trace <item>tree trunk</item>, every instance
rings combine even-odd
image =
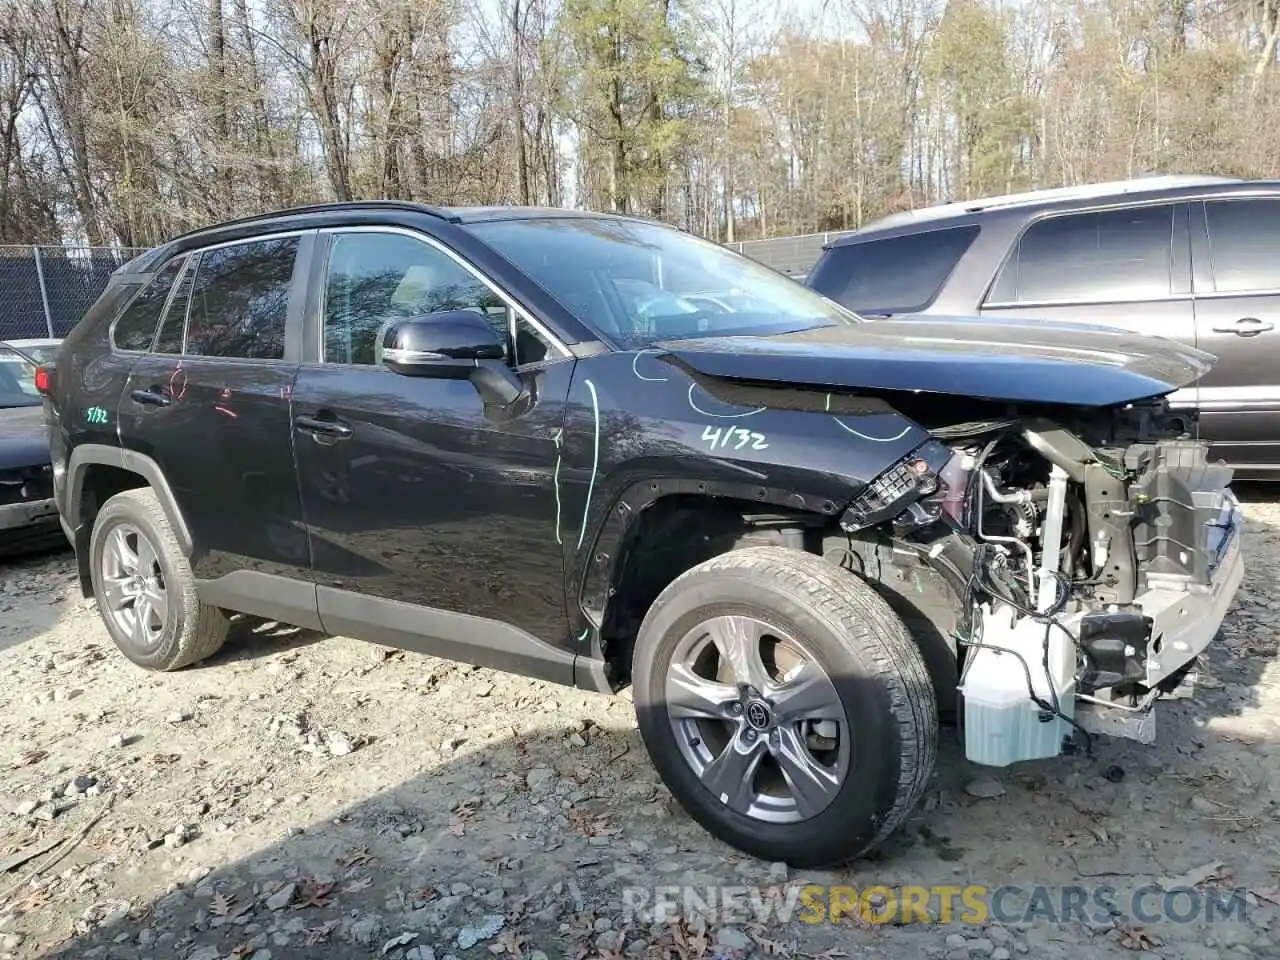
[[[521,8],[520,0],[512,0],[510,23],[512,42],[511,58],[514,134],[517,163],[517,194],[520,204],[530,204],[530,192],[525,115],[523,37],[520,14]]]

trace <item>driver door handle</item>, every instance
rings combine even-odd
[[[1222,333],[1232,333],[1238,336],[1247,337],[1255,336],[1260,333],[1274,330],[1274,324],[1252,317],[1244,317],[1230,324],[1214,325],[1212,331]]]
[[[322,437],[330,439],[346,439],[352,436],[353,431],[351,427],[339,421],[303,416],[297,416],[294,421],[295,426],[300,430],[311,433],[318,439]]]

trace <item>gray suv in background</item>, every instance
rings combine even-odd
[[[1211,443],[1211,455],[1233,465],[1237,479],[1280,479],[1280,195],[1280,181],[1261,182],[1202,176],[1169,176],[950,203],[889,216],[828,244],[805,280],[806,285],[869,318],[918,314],[1069,321],[1118,327],[1177,340],[1218,356],[1218,362],[1204,378],[1169,397],[1174,406],[1199,410],[1199,435]]]

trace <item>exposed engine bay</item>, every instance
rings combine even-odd
[[[1154,735],[1154,702],[1162,696],[1183,694],[1194,682],[1195,660],[1216,633],[1242,575],[1239,504],[1229,488],[1232,470],[1207,460],[1207,444],[1193,438],[1194,420],[1157,400],[1117,408],[1013,411],[1001,417],[928,424],[933,439],[876,479],[840,518],[862,572],[885,563],[927,567],[949,586],[955,618],[944,627],[953,645],[959,695],[956,707],[970,761],[997,766],[1060,754],[1065,744],[1096,731],[1150,742]]]

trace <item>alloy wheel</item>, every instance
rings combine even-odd
[[[157,552],[143,532],[133,524],[121,523],[111,530],[104,545],[101,563],[101,577],[103,600],[107,614],[120,632],[131,639],[141,653],[153,650],[159,645],[168,617],[169,600],[163,572]]]
[[[682,756],[702,783],[721,802],[736,812],[765,822],[790,823],[809,819],[821,813],[837,796],[850,768],[851,754],[847,716],[832,680],[813,656],[790,634],[750,616],[719,616],[700,623],[677,643],[665,682],[666,709]]]

